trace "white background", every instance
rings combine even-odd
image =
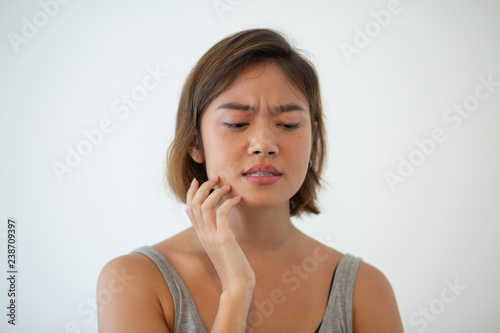
[[[471,101],[481,77],[500,83],[500,1],[458,1],[402,0],[384,28],[378,24],[371,11],[387,10],[389,1],[219,1],[232,4],[230,10],[219,15],[212,0],[164,1],[69,1],[48,17],[37,0],[0,1],[0,256],[1,277],[7,274],[7,218],[17,220],[17,315],[15,328],[7,324],[7,279],[0,278],[0,332],[96,332],[95,289],[99,271],[107,261],[143,245],[156,243],[188,227],[183,206],[177,203],[164,187],[165,152],[173,136],[175,114],[181,87],[190,69],[208,48],[225,36],[244,29],[260,27],[279,29],[316,65],[320,76],[329,141],[329,160],[324,178],[329,184],[320,193],[321,215],[294,220],[298,228],[336,249],[356,255],[383,271],[393,284],[406,332],[498,332],[500,328],[500,269],[496,257],[500,252],[500,86],[496,87],[457,128],[443,117],[453,105]],[[54,162],[65,164],[66,154],[86,139],[81,131],[94,129],[107,117],[115,127],[60,182],[53,168]],[[114,113],[111,104],[140,85],[149,67],[169,74],[124,120]],[[422,163],[391,189],[385,177],[387,172],[397,174],[401,160],[411,158]],[[415,140],[429,139],[437,127],[446,138],[428,155],[421,154]],[[40,25],[19,45],[11,41],[24,36],[26,21]],[[372,29],[366,46],[361,44],[358,30]],[[341,47],[358,44],[358,52],[346,57]],[[447,290],[447,281],[463,286],[460,291]],[[421,312],[430,307],[427,319]]]

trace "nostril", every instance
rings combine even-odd
[[[260,144],[256,144],[249,147],[248,148],[248,153],[252,155],[259,155],[274,156],[278,155],[279,151],[277,147],[278,146],[272,145]]]

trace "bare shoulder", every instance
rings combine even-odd
[[[373,333],[381,332],[386,333],[402,333],[404,331],[395,296],[391,285],[388,279],[380,270],[373,266],[361,261],[359,265],[354,287],[353,298],[353,332],[358,333],[362,333],[366,332]]]
[[[165,296],[157,291],[163,289],[168,290],[160,271],[150,259],[140,253],[132,253],[112,259],[101,269],[97,285],[98,324],[100,332],[169,332],[168,323],[164,315],[166,309],[162,309],[170,302],[161,299]],[[172,308],[170,313],[173,313],[173,302],[170,298]]]
[[[296,248],[300,248],[302,252],[313,253],[313,256],[321,261],[325,260],[328,266],[329,264],[332,268],[332,270],[343,256],[345,254],[341,252],[299,231],[299,236],[302,241],[297,240],[296,243],[299,244],[306,244],[302,247],[296,246]]]
[[[112,259],[102,269],[99,276],[97,287],[98,319],[99,332],[167,332],[172,331],[175,316],[174,303],[168,286],[162,274],[154,262],[146,256],[140,253],[131,253]],[[192,232],[188,229],[152,246],[157,250],[161,252],[163,256],[170,258],[175,257],[189,248],[189,236]]]

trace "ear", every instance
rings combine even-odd
[[[196,133],[192,141],[192,143],[190,147],[189,146],[188,151],[191,157],[196,163],[201,164],[203,163],[203,159],[202,154],[200,148],[198,144],[198,140],[197,133]]]

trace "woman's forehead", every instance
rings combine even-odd
[[[307,99],[301,91],[283,71],[279,66],[273,63],[259,63],[248,67],[223,91],[214,100],[230,102],[228,99],[251,99],[252,94],[256,94],[263,95],[274,98],[279,100],[278,104],[289,104],[294,101],[297,104],[304,104],[305,108],[309,105]]]

